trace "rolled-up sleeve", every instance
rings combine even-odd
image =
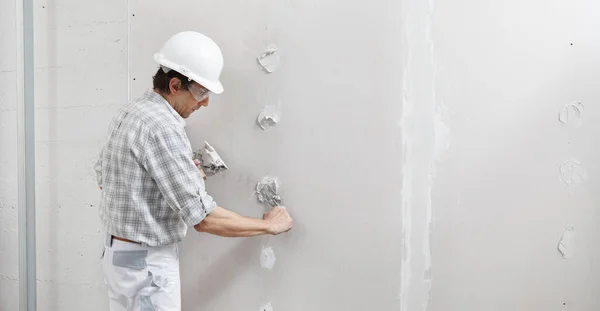
[[[203,178],[193,162],[188,140],[185,132],[172,128],[161,128],[154,132],[147,143],[142,163],[160,190],[162,195],[171,208],[178,214],[183,221],[190,226],[195,226],[216,208],[216,203],[211,196],[207,194]]]

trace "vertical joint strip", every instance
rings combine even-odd
[[[18,10],[21,10],[22,22],[18,26],[22,37],[16,39],[20,42],[18,54],[20,59],[19,67],[20,77],[20,101],[18,133],[19,189],[19,236],[19,253],[20,311],[33,311],[37,310],[36,301],[36,259],[35,228],[35,129],[34,80],[34,33],[33,0],[22,0],[22,6],[18,6]]]

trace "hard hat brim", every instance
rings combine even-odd
[[[219,81],[211,81],[201,77],[191,72],[187,74],[182,73],[176,69],[180,66],[164,58],[159,57],[158,53],[154,56],[154,60],[159,64],[170,69],[178,72],[192,80],[198,83],[210,91],[215,94],[219,94],[223,93],[224,89],[222,83]]]

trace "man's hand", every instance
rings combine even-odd
[[[287,211],[285,207],[281,206],[276,206],[268,212],[263,215],[263,219],[267,221],[269,224],[268,232],[273,235],[277,235],[288,231],[292,228],[293,222],[292,218]]]

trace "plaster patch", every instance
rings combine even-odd
[[[267,303],[262,306],[261,307],[259,311],[273,311],[273,308],[271,302]]]
[[[449,131],[441,119],[441,100],[436,95],[437,63],[432,32],[434,1],[407,1],[402,3],[403,39],[406,49],[403,58],[403,71],[402,102],[401,127],[403,147],[402,166],[402,228],[403,232],[402,241],[403,258],[400,267],[401,279],[399,297],[400,311],[419,310],[427,310],[431,297],[432,278],[431,233],[433,221],[433,210],[432,193],[436,168],[436,161],[448,146]]]
[[[220,156],[217,152],[209,143],[205,141],[205,147],[195,152],[194,151],[193,160],[199,162],[202,169],[206,175],[211,176],[226,170],[228,170],[228,168]]]
[[[580,102],[576,102],[574,103],[568,104],[563,107],[560,112],[558,118],[560,122],[566,125],[577,128],[581,126],[583,122],[582,117],[584,110],[584,105]]]
[[[261,111],[258,116],[257,121],[260,127],[264,130],[269,130],[277,125],[280,121],[280,115],[277,108],[273,105],[269,105],[264,107]]]
[[[276,261],[276,258],[273,249],[270,247],[263,247],[260,258],[261,267],[270,270],[273,268]]]
[[[270,175],[266,175],[257,183],[256,190],[258,201],[262,203],[267,203],[273,207],[281,205],[282,201],[280,194],[280,183],[278,178]]]
[[[570,186],[582,184],[586,179],[586,175],[587,175],[585,170],[579,161],[573,158],[571,158],[566,161],[560,166],[560,175],[562,180],[566,185]]]
[[[574,255],[575,249],[575,228],[572,226],[567,226],[562,234],[559,242],[557,248],[562,255],[564,259],[570,259]]]
[[[265,50],[258,58],[259,63],[267,73],[271,73],[277,70],[279,66],[280,58],[279,51],[275,45],[268,45]]]

